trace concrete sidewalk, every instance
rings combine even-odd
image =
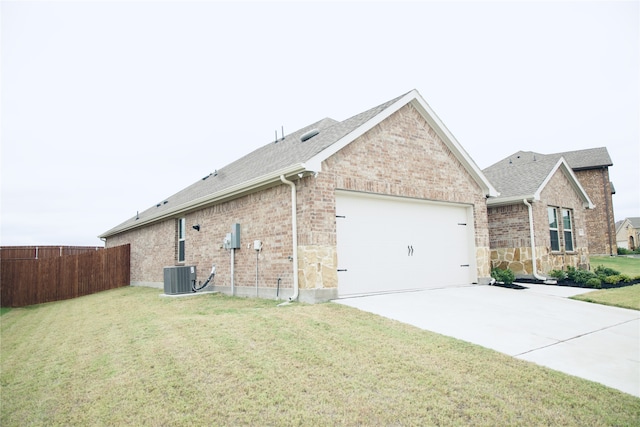
[[[640,397],[640,311],[618,308],[572,300],[567,297],[591,291],[583,289],[554,286],[525,284],[528,289],[520,290],[475,285],[339,299],[334,302],[350,306],[438,333],[467,341],[582,378],[598,382],[636,396]]]

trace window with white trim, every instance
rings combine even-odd
[[[563,227],[563,232],[565,251],[574,252],[573,232],[572,221],[572,214],[571,209],[562,209]]]
[[[560,251],[559,238],[559,230],[557,218],[557,208],[553,207],[548,207],[548,217],[550,234],[551,248],[552,251]]]
[[[178,221],[178,262],[185,262],[185,246],[186,224],[186,218],[179,218]]]

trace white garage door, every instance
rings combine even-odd
[[[471,283],[477,281],[472,207],[468,205],[428,202],[422,200],[340,191],[336,193],[337,250],[338,260],[338,292],[341,296],[419,289]]]

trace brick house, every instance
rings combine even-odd
[[[518,277],[545,278],[545,274],[554,269],[563,269],[569,266],[589,269],[589,261],[587,211],[595,207],[570,166],[563,157],[541,155],[537,153],[520,151],[483,170],[485,175],[499,192],[499,197],[487,199],[491,257],[493,267],[510,268]]]
[[[616,234],[612,194],[615,194],[615,189],[609,177],[609,168],[613,164],[606,147],[595,148],[557,153],[548,155],[556,158],[564,157],[572,169],[593,203],[595,207],[586,213],[589,252],[592,255],[613,255],[617,254]]]
[[[101,235],[108,247],[129,243],[131,247],[131,283],[162,287],[164,266],[195,265],[199,273],[208,272],[212,264],[216,266],[214,289],[229,294],[317,302],[348,295],[488,282],[490,276],[489,239],[486,198],[497,196],[496,190],[416,90],[343,121],[324,119],[268,144],[205,177],[181,191]],[[222,241],[232,229],[234,244]]]
[[[617,254],[616,235],[612,195],[616,193],[613,184],[609,178],[609,167],[613,165],[612,161],[605,147],[594,148],[549,154],[532,153],[539,160],[546,158],[556,161],[562,157],[572,169],[575,175],[592,202],[594,207],[586,212],[586,231],[588,239],[588,247],[590,255],[613,255]],[[515,153],[512,157],[519,154]]]

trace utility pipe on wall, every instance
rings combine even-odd
[[[536,279],[544,281],[547,279],[545,277],[538,275],[537,270],[537,261],[535,245],[534,230],[534,226],[532,206],[526,199],[523,199],[524,204],[528,207],[528,211],[530,230],[530,236],[532,259],[532,263],[533,275]]]
[[[232,248],[230,249],[231,253],[230,258],[231,260],[230,271],[231,281],[230,279],[231,289],[231,295],[235,297],[234,280],[234,274],[235,254],[235,250],[236,249]]]
[[[280,180],[291,187],[292,218],[293,263],[293,288],[294,286],[293,295],[289,299],[289,301],[293,301],[297,300],[299,292],[298,269],[298,254],[297,231],[297,200],[295,183],[286,179],[284,175],[280,175]]]

